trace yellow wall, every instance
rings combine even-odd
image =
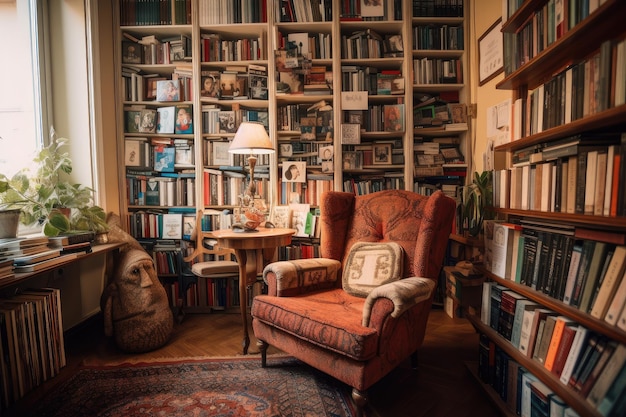
[[[478,86],[478,40],[501,16],[501,0],[481,0],[479,1],[470,1],[470,10],[472,31],[470,64],[472,69],[471,92],[472,102],[477,104],[477,117],[473,121],[473,146],[474,170],[480,172],[484,170],[483,159],[483,154],[487,149],[487,109],[512,97],[512,92],[508,90],[496,90],[496,84],[504,78],[502,73],[482,86]]]

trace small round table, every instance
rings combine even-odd
[[[247,288],[256,282],[258,274],[262,272],[265,265],[274,260],[276,249],[280,246],[285,246],[291,243],[292,235],[297,231],[287,228],[267,228],[259,227],[255,232],[236,232],[232,230],[218,230],[211,233],[221,247],[234,249],[239,267],[239,283],[240,305],[244,336],[242,343],[244,356],[246,355],[250,344],[247,322]]]

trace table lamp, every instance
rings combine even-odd
[[[252,231],[256,230],[259,224],[264,221],[265,215],[262,211],[254,207],[254,197],[256,193],[256,186],[254,180],[254,171],[257,160],[256,154],[270,154],[275,151],[265,128],[263,124],[255,122],[242,122],[239,127],[229,148],[229,153],[240,154],[249,154],[248,161],[250,176],[249,184],[241,198],[242,213],[245,218],[241,223],[245,231]]]

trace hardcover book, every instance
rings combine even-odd
[[[180,101],[180,80],[176,79],[171,80],[160,80],[156,82],[156,93],[157,101],[166,102],[176,101]]]
[[[176,114],[175,129],[174,133],[179,134],[193,134],[193,114],[191,105],[176,105]]]
[[[157,109],[158,118],[157,127],[156,133],[165,134],[173,134],[175,130],[175,124],[176,110],[175,106],[169,106],[165,107],[161,107]]]
[[[154,159],[155,161],[154,170],[158,172],[174,172],[175,168],[175,147],[169,146],[154,146]]]

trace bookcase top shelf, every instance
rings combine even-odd
[[[599,44],[604,41],[615,38],[622,30],[621,23],[626,13],[626,2],[616,1],[606,2],[582,21],[568,31],[560,38],[554,42],[532,59],[496,84],[496,88],[506,90],[518,89],[523,86],[530,90],[544,83],[566,67],[583,59],[599,49]],[[525,3],[512,18],[503,25],[503,32],[516,32],[524,22],[513,26],[510,21],[516,18],[517,13],[524,11],[529,6],[534,11],[534,6],[528,4],[541,4],[546,1],[531,0]],[[589,36],[590,32],[594,32],[594,36]]]

